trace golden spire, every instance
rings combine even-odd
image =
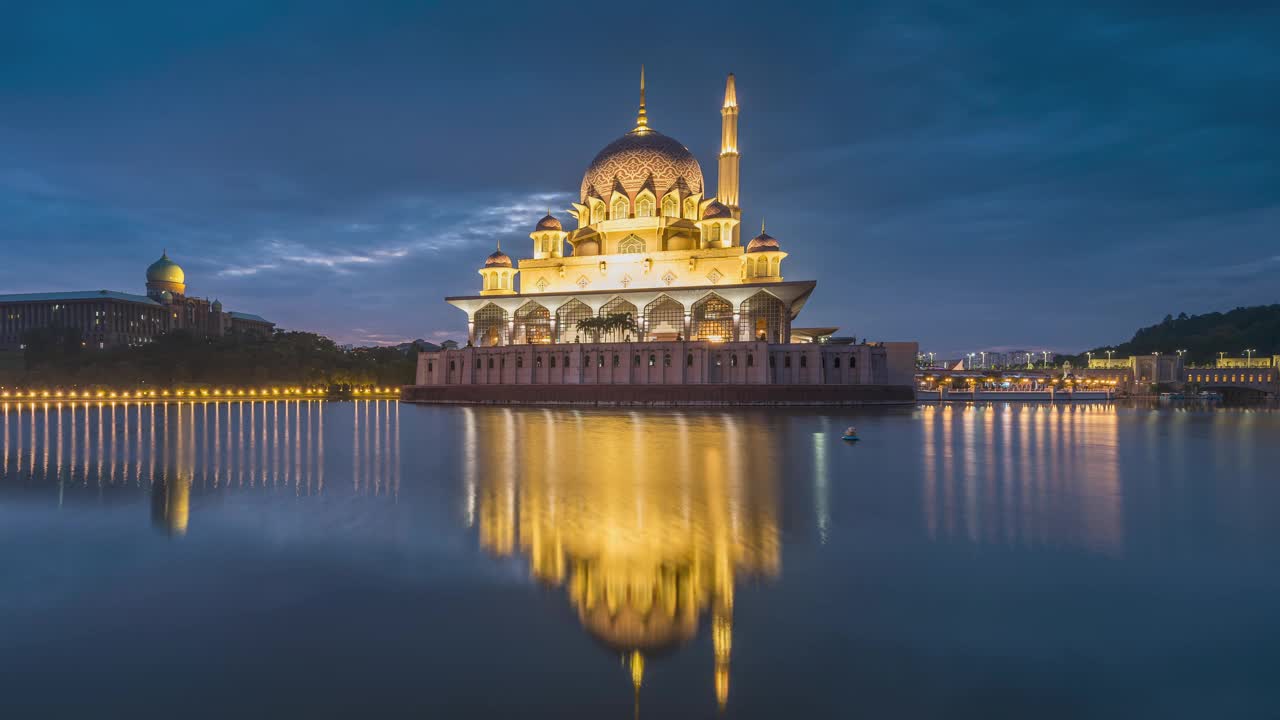
[[[645,87],[644,68],[642,64],[640,76],[640,101],[637,121],[637,125],[634,132],[648,132],[648,127],[645,96]]]
[[[642,686],[644,669],[644,657],[638,650],[634,650],[631,655],[629,664],[634,691],[634,718],[638,720],[640,715],[640,690]]]
[[[727,80],[723,108],[737,107],[735,77],[733,73],[729,73]]]
[[[765,232],[765,220],[763,216],[762,215],[761,231],[761,235],[767,234]]]

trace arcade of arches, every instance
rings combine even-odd
[[[482,347],[508,345],[591,342],[702,340],[717,342],[756,340],[775,344],[784,343],[789,329],[788,310],[781,300],[768,292],[760,291],[735,305],[717,293],[709,293],[687,305],[664,293],[645,305],[642,312],[634,303],[615,295],[595,312],[583,301],[573,298],[553,309],[531,299],[511,313],[493,302],[486,303],[473,314],[470,332],[472,344]],[[586,319],[628,315],[635,323],[635,331],[621,326],[584,334],[578,325]]]

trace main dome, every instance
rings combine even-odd
[[[631,131],[608,145],[598,153],[584,174],[580,191],[581,198],[584,205],[591,189],[607,202],[617,183],[632,200],[649,178],[653,178],[653,192],[660,197],[683,179],[689,193],[702,194],[704,185],[703,176],[699,163],[690,151],[677,140],[650,129]]]
[[[185,283],[185,274],[181,267],[176,263],[169,259],[166,252],[156,261],[149,266],[146,273],[147,282],[164,282],[180,284]]]

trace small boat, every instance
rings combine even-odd
[[[849,441],[856,441],[860,440],[857,434],[856,428],[852,427],[848,427],[842,436],[842,440]]]

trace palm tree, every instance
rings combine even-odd
[[[620,332],[638,332],[638,325],[631,313],[623,312],[597,317],[585,318],[578,321],[575,327],[578,331],[591,334],[595,342],[599,342],[599,334],[613,335]]]

